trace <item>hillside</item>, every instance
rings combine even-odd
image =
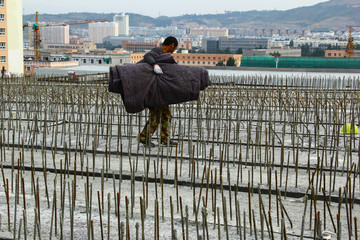
[[[275,29],[280,28],[291,28],[304,29],[317,27],[326,28],[330,28],[334,30],[343,30],[348,25],[360,26],[360,0],[331,0],[326,2],[320,3],[313,6],[305,7],[301,7],[284,11],[256,11],[228,12],[223,14],[185,15],[173,17],[162,16],[157,18],[132,13],[128,13],[130,20],[130,26],[151,26],[156,27],[173,25],[178,26],[194,27],[198,26],[217,27],[243,27]],[[49,22],[62,22],[79,20],[100,19],[106,18],[111,21],[114,13],[92,13],[83,12],[79,13],[55,14],[41,14],[38,20]],[[34,21],[34,15],[24,15],[24,21]]]

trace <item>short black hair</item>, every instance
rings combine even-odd
[[[164,45],[168,46],[174,43],[174,47],[177,47],[178,46],[178,42],[176,38],[172,36],[167,37],[164,41],[163,44]]]

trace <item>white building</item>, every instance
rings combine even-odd
[[[41,34],[41,38],[42,44],[69,44],[69,25],[65,25],[67,26],[59,26],[41,27],[40,30]]]
[[[120,15],[114,15],[113,20],[114,22],[118,23],[118,36],[128,36],[129,34],[129,15],[122,14]]]
[[[22,0],[0,0],[0,70],[4,68],[7,73],[16,74],[24,74],[23,49],[22,12]]]
[[[191,28],[190,30],[190,34],[188,35],[193,36],[210,37],[227,37],[229,36],[229,32],[227,28]]]
[[[97,23],[90,23],[89,26],[89,41],[97,43],[103,43],[103,39],[106,37],[111,36],[118,36],[118,23],[114,22],[101,22]]]

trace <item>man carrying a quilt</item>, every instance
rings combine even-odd
[[[162,145],[176,146],[177,144],[175,141],[169,140],[169,134],[171,119],[171,112],[169,106],[165,105],[166,106],[155,107],[149,108],[150,113],[149,119],[146,123],[143,129],[138,136],[138,141],[148,147],[153,147],[156,145],[151,142],[151,138],[153,134],[156,130],[160,122],[161,122],[160,136]],[[163,74],[163,72],[159,65],[155,62],[155,57],[165,53],[173,53],[176,49],[178,45],[178,41],[175,37],[169,36],[164,41],[161,47],[154,48],[149,52],[144,55],[144,61],[154,67],[154,73],[159,74]]]

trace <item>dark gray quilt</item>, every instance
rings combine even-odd
[[[165,105],[181,103],[182,102],[197,100],[199,97],[200,91],[205,89],[210,84],[208,71],[202,67],[184,66],[176,64],[171,54],[161,54],[156,60],[158,64],[163,70],[163,74],[159,75],[155,74],[151,65],[141,62],[133,65],[117,66],[110,67],[110,71],[109,92],[120,93],[125,106],[126,112],[133,113],[139,112],[148,107],[157,107]]]

